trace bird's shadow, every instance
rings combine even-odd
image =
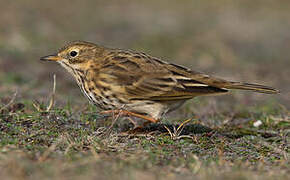
[[[163,123],[160,123],[156,124],[150,124],[144,127],[138,129],[136,132],[141,133],[147,133],[156,132],[165,133],[169,133],[169,131],[173,133],[177,131],[179,135],[189,135],[196,134],[209,133],[214,131],[214,130],[210,128],[200,124],[187,124],[183,126],[183,127],[178,124]],[[123,126],[121,129],[122,132],[130,131],[130,128],[132,131],[132,127],[128,126]]]
[[[221,136],[234,139],[249,135],[257,136],[261,136],[265,138],[268,138],[278,136],[278,134],[274,133],[265,132],[261,132],[254,130],[247,129],[235,127],[229,128],[217,128],[213,129],[203,125],[199,124],[187,124],[182,127],[178,124],[163,123],[160,123],[156,124],[150,124],[142,128],[138,129],[137,133],[145,133],[143,134],[155,132],[164,133],[168,133],[168,134],[177,132],[178,136],[190,136],[200,134],[204,134],[208,136],[216,135],[217,136]],[[125,132],[126,131],[130,131],[130,127],[128,126],[126,127],[121,128],[121,131]]]
[[[180,134],[181,135],[200,134],[204,133],[208,133],[213,131],[214,130],[210,128],[200,124],[189,124],[185,125],[182,127],[178,124],[160,123],[162,124],[150,124],[142,129],[146,132],[158,131],[162,133],[165,133],[169,131],[172,132],[177,131],[179,128]]]
[[[137,131],[133,130],[132,131],[133,127],[132,124],[124,123],[124,125],[123,123],[116,125],[115,123],[114,128],[117,128],[117,132],[124,132],[139,133],[143,134],[152,133],[156,132],[157,134],[160,133],[164,133],[173,134],[179,136],[191,136],[200,134],[204,134],[208,136],[212,136],[213,135],[217,136],[221,136],[235,139],[250,135],[255,136],[261,136],[265,138],[267,138],[279,136],[279,134],[265,131],[257,131],[257,129],[252,129],[245,127],[238,126],[232,125],[225,126],[223,127],[211,128],[201,124],[195,123],[194,124],[188,123],[182,124],[184,125],[169,123],[152,123],[147,125],[147,126],[140,128],[139,127]]]

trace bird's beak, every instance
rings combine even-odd
[[[64,59],[60,57],[56,54],[53,55],[51,55],[45,56],[40,58],[40,60],[45,61],[58,61]]]

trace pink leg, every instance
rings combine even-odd
[[[101,114],[117,114],[125,116],[131,116],[136,117],[149,121],[150,123],[153,122],[151,123],[156,123],[159,121],[155,119],[150,117],[135,113],[124,110],[109,110],[107,111],[102,111]]]

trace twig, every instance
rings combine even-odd
[[[39,112],[42,111],[39,103],[37,100],[34,100],[32,104],[35,109]]]
[[[53,74],[53,89],[50,100],[49,105],[47,107],[46,111],[50,111],[51,110],[53,106],[55,101],[55,97],[56,85],[56,74]]]
[[[186,124],[187,124],[193,119],[189,119],[185,121],[179,125],[177,129],[175,128],[177,127],[173,126],[173,132],[171,132],[171,130],[166,126],[163,127],[168,131],[168,132],[172,140],[178,140],[182,138],[188,138],[192,139],[193,138],[189,135],[181,135],[182,132]]]
[[[16,90],[11,99],[7,104],[0,108],[0,112],[1,111],[9,107],[15,100],[17,96],[18,91]]]

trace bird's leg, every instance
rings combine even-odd
[[[131,116],[140,118],[148,121],[153,123],[157,123],[159,121],[155,119],[150,117],[135,113],[124,110],[109,110],[107,111],[103,111],[99,113],[104,114],[109,114],[114,113],[112,114],[117,114],[125,116]]]
[[[134,129],[142,128],[142,126],[141,126],[135,121],[130,117],[127,117],[127,118],[134,126],[133,130]]]
[[[110,127],[108,128],[111,129],[121,115],[119,112],[115,117],[115,113],[113,113],[113,121]]]

